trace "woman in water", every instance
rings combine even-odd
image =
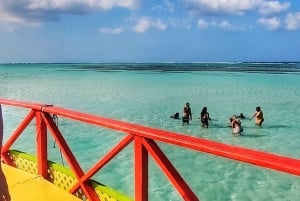
[[[236,115],[235,115],[229,119],[231,119],[231,126],[233,130],[232,133],[235,134],[241,134],[241,133],[243,130],[241,125],[241,121],[238,119]]]
[[[207,111],[207,107],[203,107],[202,111],[201,112],[200,117],[202,125],[202,127],[208,128],[209,122],[207,121],[211,120],[208,112]]]

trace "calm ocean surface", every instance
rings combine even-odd
[[[265,151],[300,159],[300,63],[160,63],[156,64],[0,64],[0,97],[17,100],[53,104],[57,106],[140,124],[234,145]],[[159,144],[194,191],[202,201],[271,201],[298,201],[300,197],[300,178],[293,176],[233,161],[164,144]],[[125,135],[59,118],[59,127],[67,140],[83,168],[87,170]],[[132,146],[131,145],[105,168],[94,178],[132,197],[133,191]],[[150,156],[150,201],[176,201],[181,199]],[[242,120],[245,135],[236,137],[231,134],[231,130],[227,125],[229,116],[243,112],[248,118],[254,113],[256,105],[261,107],[266,119],[261,129],[254,125],[254,121]],[[5,128],[4,142],[28,111],[4,106],[3,108]],[[29,128],[12,147],[34,153],[35,138]],[[185,102],[190,102],[193,118],[189,126],[182,126],[181,121],[168,118],[176,112],[182,113]],[[201,128],[198,118],[203,106],[207,106],[212,119],[209,129]],[[59,150],[54,147],[54,141],[49,141],[49,151],[51,160],[62,162]]]

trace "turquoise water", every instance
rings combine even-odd
[[[0,65],[1,75],[0,97],[4,98],[52,104],[58,106],[158,128],[235,145],[271,152],[296,158],[300,158],[300,106],[300,81],[299,64],[268,64],[222,63],[216,64],[135,64],[131,65],[121,64],[115,65],[77,64],[34,64]],[[278,200],[294,201],[300,199],[300,178],[293,176],[241,163],[164,144],[159,144],[201,200],[208,201],[238,201],[257,200],[261,201]],[[100,129],[64,119],[59,118],[59,126],[83,168],[87,170],[120,139],[123,135],[104,129]],[[131,145],[97,175],[96,179],[109,185],[128,195],[133,196],[132,146]],[[176,192],[151,159],[150,164],[150,200],[181,200]],[[266,120],[261,128],[256,127],[253,121],[243,120],[244,136],[235,137],[231,134],[231,130],[227,125],[229,116],[242,112],[249,117],[254,113],[256,106],[261,106]],[[27,111],[20,114],[14,107],[4,107],[5,140],[9,135]],[[168,118],[174,112],[182,112],[185,102],[190,102],[194,117],[189,126],[182,126],[181,121]],[[33,152],[34,136],[29,135],[33,126],[15,143],[15,148]],[[209,129],[201,128],[198,118],[203,106],[207,106],[212,120]],[[61,163],[59,150],[53,146],[54,142],[50,141],[48,147],[51,159]]]

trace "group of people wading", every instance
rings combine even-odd
[[[232,129],[232,133],[235,134],[240,134],[244,131],[243,130],[240,119],[245,119],[247,118],[241,112],[240,115],[233,115],[233,116],[229,118],[229,125]],[[192,120],[192,111],[189,103],[187,102],[184,107],[183,109],[182,120],[182,125],[189,125],[189,121]],[[202,110],[199,118],[201,123],[201,127],[208,128],[209,124],[209,122],[211,119],[208,112],[206,105]],[[254,117],[256,120],[255,124],[259,126],[261,126],[264,121],[263,113],[260,107],[258,105],[255,112],[249,120],[252,120]],[[172,118],[176,119],[180,119],[179,115],[179,111],[173,115],[169,116]]]

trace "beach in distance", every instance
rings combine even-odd
[[[300,89],[300,63],[294,62],[215,62],[175,63],[89,63],[61,64],[57,63],[27,64],[0,64],[0,77],[1,81],[0,94],[1,98],[50,104],[70,109],[161,129],[196,137],[208,139],[232,145],[245,147],[300,159]],[[296,201],[300,198],[300,179],[297,177],[218,157],[170,146],[165,144],[160,145],[200,199],[206,201],[246,201],[250,200],[267,201],[273,200]],[[104,129],[99,130],[72,123],[64,119],[60,119],[60,127],[66,137],[71,143],[72,150],[79,155],[80,162],[86,169],[111,147],[123,136]],[[130,196],[133,196],[132,184],[133,180],[132,161],[132,150],[127,150],[119,156],[119,161],[112,162],[96,178]],[[150,166],[150,200],[181,200],[170,184],[152,160]],[[17,108],[3,106],[3,112],[5,129],[4,134],[4,142],[13,131],[20,120]],[[229,119],[232,115],[242,113],[248,118],[240,120],[244,129],[242,136],[232,135],[232,130],[228,125]],[[178,112],[181,118],[186,101],[190,103],[193,118],[188,125],[182,125],[181,119],[173,119],[169,116]],[[265,119],[261,127],[255,125],[255,119],[249,120],[258,105],[262,108]],[[203,106],[207,107],[211,120],[208,128],[201,127],[199,117]],[[16,144],[16,149],[31,150],[31,144],[26,142]],[[49,144],[50,153],[54,153],[53,160],[60,162],[60,155],[58,150],[52,149]]]

